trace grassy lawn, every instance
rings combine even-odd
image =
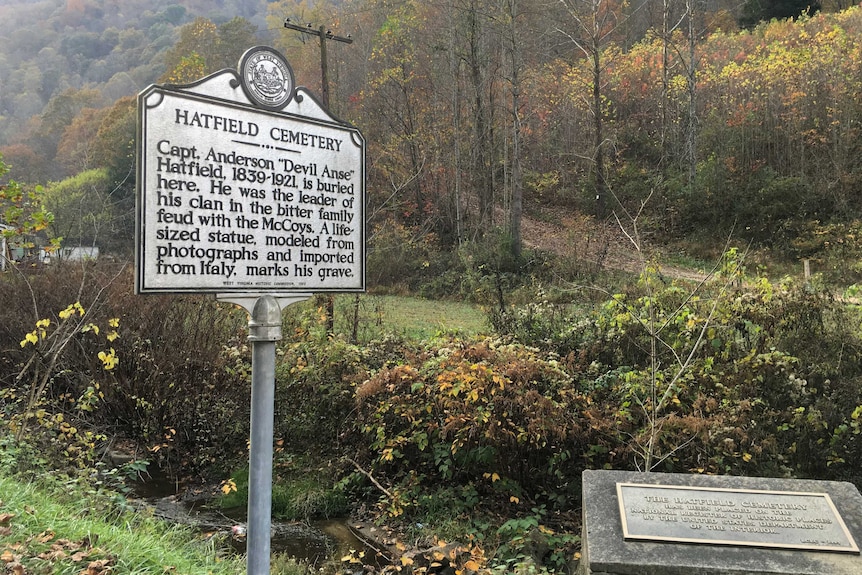
[[[106,496],[90,492],[84,483],[54,479],[40,484],[0,476],[0,559],[8,573],[108,575],[166,573],[199,573],[217,575],[244,572],[244,563],[238,559],[218,556],[215,546],[189,531],[171,526],[144,513],[124,510]]]
[[[359,300],[357,338],[360,343],[374,339],[386,334],[393,334],[415,340],[429,339],[442,334],[455,333],[466,336],[487,332],[488,328],[483,311],[474,304],[450,301],[430,300],[405,296],[361,294]],[[335,299],[335,332],[349,336],[352,332],[355,313],[355,295],[338,295]],[[313,305],[313,300],[309,300],[305,305]]]

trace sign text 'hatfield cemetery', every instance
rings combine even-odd
[[[364,290],[364,142],[359,131],[332,119],[311,97],[300,92],[279,112],[265,100],[267,83],[253,82],[253,75],[267,73],[261,61],[242,77],[244,91],[240,91],[236,73],[226,70],[185,88],[152,86],[139,95],[138,292],[215,292],[219,293],[355,291]],[[249,96],[265,105],[255,107]]]

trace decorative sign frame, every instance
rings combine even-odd
[[[136,217],[136,293],[145,293],[290,294],[322,292],[365,292],[365,141],[358,130],[332,117],[305,89],[293,87],[293,72],[282,56],[269,47],[251,48],[240,61],[240,73],[227,69],[185,86],[150,86],[138,95],[138,187]]]

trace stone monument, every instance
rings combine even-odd
[[[610,471],[584,471],[583,476],[583,520],[582,555],[578,575],[862,575],[862,559],[858,545],[862,538],[862,496],[852,484],[826,481]]]

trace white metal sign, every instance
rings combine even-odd
[[[269,294],[347,291],[365,291],[364,201],[365,193],[365,145],[359,131],[330,117],[308,93],[298,88],[290,100],[277,88],[278,74],[287,74],[267,58],[246,65],[242,77],[230,70],[223,71],[189,87],[151,86],[139,95],[137,246],[136,292],[265,293]],[[273,111],[274,101],[286,107]],[[268,104],[259,106],[250,97]]]

